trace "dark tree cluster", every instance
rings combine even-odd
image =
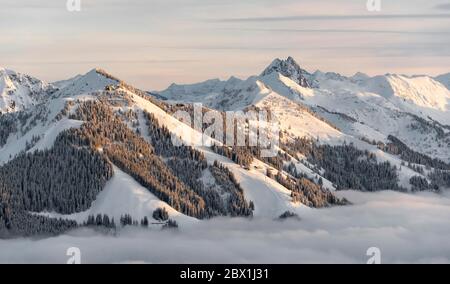
[[[100,98],[98,101],[78,102],[78,107],[69,118],[84,121],[80,128],[66,130],[57,137],[52,149],[20,154],[8,163],[0,167],[0,202],[1,206],[0,227],[2,231],[26,235],[49,232],[59,232],[77,226],[73,222],[32,215],[27,212],[36,212],[51,211],[63,214],[71,214],[87,210],[113,174],[112,163],[134,178],[158,197],[180,212],[193,217],[204,218],[220,215],[247,216],[251,215],[251,211],[231,173],[221,177],[216,173],[217,186],[223,189],[228,195],[225,203],[215,190],[209,190],[199,180],[205,170],[213,171],[215,167],[209,167],[203,154],[188,147],[174,147],[168,130],[160,126],[155,119],[149,123],[150,133],[153,138],[154,147],[132,130],[113,112],[107,99]],[[23,111],[14,116],[20,119],[22,127],[30,128],[49,114],[45,105],[37,115],[29,115]],[[104,216],[90,217],[86,224],[107,227],[112,225],[112,221]],[[67,108],[62,115],[68,115],[71,104]],[[37,138],[30,142],[30,147],[37,142]],[[44,224],[39,230],[34,224]],[[136,119],[134,114],[127,113],[126,115]],[[29,220],[39,220],[35,223]],[[20,219],[20,224],[15,222]],[[149,120],[153,119],[148,115]]]
[[[112,175],[112,167],[99,153],[83,148],[72,146],[70,132],[63,132],[58,136],[52,149],[30,153],[22,154],[0,168],[0,193],[8,193],[10,197],[9,204],[14,204],[14,208],[35,212],[52,211],[63,214],[70,214],[87,210],[98,194]]]
[[[434,159],[424,154],[416,152],[411,149],[399,139],[391,135],[387,138],[392,142],[383,147],[382,151],[383,150],[394,155],[398,155],[405,161],[416,164],[422,165],[433,168],[443,170],[450,170],[450,165],[438,159]]]
[[[324,169],[323,177],[333,182],[338,190],[352,189],[366,191],[392,190],[401,191],[405,191],[405,189],[398,185],[398,181],[397,169],[388,162],[378,162],[375,155],[367,151],[362,151],[358,149],[351,144],[349,145],[345,144],[340,146],[318,145],[313,141],[309,139],[298,139],[284,147],[293,157],[298,153],[305,155],[308,159],[308,162],[316,166],[316,170]]]
[[[332,205],[340,205],[347,204],[346,200],[341,200],[335,197],[332,193],[311,181],[305,177],[295,178],[290,177],[286,179],[281,175],[276,177],[271,177],[284,186],[292,191],[292,197],[295,202],[301,202],[307,206],[316,207],[322,207]],[[283,166],[285,162],[290,160],[289,154],[279,152],[277,156],[273,157],[260,157],[261,152],[259,147],[229,147],[213,145],[213,150],[219,154],[229,158],[240,165],[239,160],[248,161],[241,166],[249,167],[254,157],[258,157],[263,161],[279,170],[280,173],[283,169]],[[240,148],[240,151],[235,150]],[[270,173],[268,175],[270,178]]]
[[[146,112],[145,111],[144,115],[146,119],[146,123],[148,128],[149,136],[151,140],[151,143],[154,148],[157,155],[167,158],[174,157],[181,159],[187,159],[192,160],[198,162],[200,167],[204,169],[207,167],[207,162],[204,156],[204,154],[196,150],[189,146],[184,145],[178,146],[174,146],[171,132],[164,126],[162,126],[153,114]]]
[[[48,107],[45,103],[40,103],[42,104],[37,105],[33,108],[29,110],[19,112],[16,116],[20,126],[21,133],[24,134],[26,133],[36,126],[40,123],[43,125],[48,121],[48,117],[50,113],[50,111]]]
[[[142,227],[148,227],[149,225],[149,221],[147,217],[145,216],[143,219],[142,218],[140,223]]]
[[[242,167],[249,168],[254,159],[254,155],[252,151],[253,150],[248,147],[242,146],[231,146],[233,147],[225,146],[221,146],[213,145],[211,148],[214,152],[231,160]]]
[[[166,224],[164,224],[162,228],[163,230],[172,229],[176,229],[178,228],[178,224],[175,220],[169,219]]]
[[[88,121],[79,129],[74,131],[81,145],[88,145],[96,149],[101,148],[110,161],[116,165],[157,196],[161,200],[167,202],[170,206],[187,215],[199,218],[207,218],[224,214],[215,208],[212,200],[216,200],[212,192],[205,190],[202,183],[198,181],[202,173],[208,166],[203,154],[189,147],[175,147],[172,142],[170,132],[159,124],[157,120],[150,114],[146,115],[152,145],[148,143],[141,137],[132,131],[113,113],[106,103],[98,102],[87,102],[80,105],[75,115],[77,119]]]
[[[427,179],[419,176],[414,176],[410,178],[410,183],[412,187],[412,191],[427,191],[431,189],[432,189],[432,187],[429,183]]]
[[[145,216],[139,221],[132,218],[130,214],[124,214],[126,215],[122,215],[120,219],[120,223],[122,227],[131,226],[137,227],[139,225],[144,228],[148,228],[150,224],[150,222],[147,216]],[[171,219],[170,220],[168,216],[158,216],[159,219],[154,218],[159,222],[162,222],[156,224],[160,225],[164,225],[160,228],[164,229],[173,228],[178,228],[178,226],[177,222]]]
[[[78,139],[80,144],[89,146],[95,149],[101,148],[110,161],[132,177],[163,201],[167,203],[178,211],[190,216],[201,218],[205,218],[205,203],[203,199],[180,180],[162,160],[159,156],[155,154],[155,149],[141,137],[132,131],[116,116],[105,102],[95,101],[82,103],[76,112],[75,118],[87,122],[79,129],[73,130],[75,139]]]
[[[0,204],[0,239],[14,238],[20,236],[27,237],[39,235],[42,236],[54,236],[75,228],[77,227],[77,223],[74,221],[51,218],[31,214],[27,211],[15,209],[7,205],[2,201]]]
[[[249,139],[248,134],[245,138],[245,145],[236,146],[212,145],[211,149],[216,153],[229,159],[245,168],[249,168],[255,157],[260,158],[261,156],[261,146],[249,146]],[[220,141],[225,142],[227,138],[227,130],[228,132],[226,112],[224,112],[203,107],[202,110],[202,115],[211,112],[215,112],[221,119],[222,123],[223,137],[216,137],[217,133],[214,133],[211,138],[217,139]],[[194,107],[190,104],[170,104],[165,107],[165,111],[172,114],[178,111],[184,111],[190,114],[191,118],[194,117]],[[234,117],[233,122],[234,140],[233,145],[238,145],[238,130],[246,129],[249,125],[249,118],[240,119],[239,117]],[[211,122],[203,122],[202,127],[203,132],[217,122],[213,121]],[[253,107],[255,108],[247,108],[243,113],[250,111],[258,112],[259,108]],[[271,113],[269,109],[268,114],[270,118]],[[193,124],[188,126],[193,127]]]
[[[53,121],[54,122],[60,121],[61,120],[65,117],[69,116],[70,111],[71,109],[75,104],[75,102],[73,101],[67,101],[64,107],[55,117]]]
[[[4,146],[6,143],[11,133],[15,133],[17,131],[17,127],[16,120],[14,116],[10,114],[2,114],[4,115],[0,115],[0,148]]]
[[[270,164],[280,169],[282,168],[283,161],[281,152],[277,157],[261,157],[261,150],[262,146],[250,146],[248,133],[245,138],[245,145],[240,146],[218,145],[214,144],[211,148],[214,152],[229,159],[243,167],[248,169],[255,158],[258,158],[265,162]],[[249,128],[249,118],[245,116],[243,120],[238,117],[234,117],[233,122],[234,140],[233,145],[238,145],[238,134],[241,130]],[[203,107],[202,110],[203,115],[209,112],[215,112],[219,116],[220,116],[223,123],[223,137],[216,137],[217,133],[215,133],[212,137],[220,141],[225,142],[227,138],[227,130],[228,132],[226,112],[224,112]],[[190,114],[191,117],[194,117],[194,108],[192,104],[171,104],[166,106],[165,111],[172,114],[178,111],[184,111]],[[211,122],[203,122],[202,129],[203,133],[216,122],[214,120]],[[244,113],[251,112],[258,113],[261,109],[253,106],[245,109]],[[270,109],[266,109],[269,120],[272,115]],[[193,127],[193,124],[188,126]]]
[[[31,149],[40,141],[41,137],[39,136],[33,135],[31,141],[28,141],[26,142],[25,151],[29,151]]]
[[[433,170],[429,175],[429,177],[432,182],[432,187],[435,188],[437,187],[450,188],[450,171],[437,170]]]
[[[329,190],[322,187],[316,184],[312,181],[304,177],[300,178],[295,178],[288,175],[283,175],[280,170],[275,176],[275,180],[286,188],[291,191],[291,196],[294,202],[299,202],[309,207],[319,208],[326,207],[334,205],[345,205],[349,203],[346,200],[335,197]]]
[[[266,157],[260,158],[261,160],[267,164],[272,166],[278,170],[283,170],[284,168],[285,163],[290,161],[291,159],[291,157],[287,154],[280,151],[279,151],[277,155],[278,156],[270,157]]]
[[[165,208],[157,208],[153,213],[152,215],[153,219],[157,220],[158,221],[167,221],[169,218],[169,214]]]
[[[220,162],[215,161],[213,165],[209,168],[211,172],[218,184],[224,192],[227,197],[225,202],[226,210],[230,215],[234,217],[239,216],[253,216],[254,205],[252,201],[248,202],[245,199],[243,190],[233,174],[228,168],[219,163]]]
[[[130,214],[124,214],[126,215],[122,215],[120,219],[120,224],[122,227],[131,226],[138,226],[139,224],[140,223],[136,220],[134,220]]]
[[[0,148],[4,146],[7,142],[8,138],[13,134],[18,133],[25,134],[39,123],[45,123],[48,119],[49,111],[48,107],[44,104],[39,104],[34,108],[30,110],[25,110],[13,113],[0,114]]]
[[[188,113],[192,120],[194,119],[194,105],[192,104],[175,103],[171,104],[165,103],[163,110],[169,114],[173,115],[177,112],[184,112]],[[202,114],[203,118],[207,113],[215,113],[216,116],[221,117],[223,133],[223,137],[216,137],[217,133],[211,137],[217,139],[225,142],[227,129],[226,124],[226,113],[213,109],[207,108],[209,107],[202,106]],[[214,119],[210,122],[205,121],[202,122],[202,133],[204,133],[206,129],[216,123]],[[194,128],[194,125],[192,124],[187,126]],[[185,123],[186,121],[179,120]]]
[[[46,217],[33,215],[27,212],[41,212],[46,211],[64,214],[70,214],[87,210],[98,194],[112,175],[112,167],[101,155],[88,149],[76,147],[71,144],[71,137],[68,132],[63,132],[58,136],[52,149],[30,153],[22,153],[6,164],[0,167],[0,204],[3,204],[0,214],[1,226],[12,234],[27,236],[37,234],[45,234],[60,233],[67,229],[76,227],[74,223],[69,221],[52,219]]]
[[[407,113],[415,120],[415,123],[412,123],[409,127],[414,130],[418,130],[422,132],[420,133],[426,134],[430,134],[433,130],[436,134],[436,139],[445,139],[445,141],[449,142],[448,138],[450,137],[450,133],[448,133],[443,129],[449,129],[449,125],[443,125],[429,117],[428,116],[428,120],[411,113]]]
[[[104,150],[114,164],[133,177],[141,184],[152,192],[160,199],[166,202],[178,211],[185,213],[186,215],[193,216],[200,218],[204,217],[205,203],[200,196],[190,189],[177,177],[173,173],[166,165],[166,164],[149,150],[151,146],[147,145],[147,150],[140,148],[140,154],[137,149],[131,150],[123,145],[112,145]]]
[[[299,216],[298,215],[298,214],[288,211],[285,212],[279,216],[279,219],[282,220],[291,219],[295,219],[300,220]]]
[[[203,198],[206,208],[205,217],[212,217],[220,215],[243,216],[250,216],[246,209],[246,203],[242,195],[241,197],[239,191],[233,190],[234,187],[229,187],[229,185],[234,183],[235,179],[232,173],[225,168],[226,174],[222,176],[216,175],[217,167],[209,167],[210,170],[217,183],[226,194],[231,196],[224,200],[216,190],[210,188],[206,188],[201,179],[203,172],[209,168],[203,153],[196,150],[189,146],[173,146],[171,133],[167,129],[160,124],[153,114],[145,113],[150,138],[157,154],[163,157],[167,160],[167,165],[172,169],[173,173],[183,181],[186,185]],[[240,210],[236,206],[244,206]]]
[[[116,224],[114,218],[111,218],[107,215],[106,214],[99,214],[95,216],[93,215],[89,215],[87,221],[83,222],[83,226],[90,227],[102,227],[107,229],[114,230],[116,229]]]

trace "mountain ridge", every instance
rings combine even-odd
[[[16,72],[8,69],[2,68],[0,71],[0,113],[5,113],[19,111],[43,101],[55,91],[55,89],[52,85],[28,75]]]
[[[349,78],[331,72],[310,74],[318,85],[314,87],[301,86],[297,71],[289,74],[293,79],[276,71],[242,80],[232,77],[226,81],[214,80],[187,86],[173,84],[167,94],[178,100],[159,100],[100,69],[93,70],[65,81],[46,100],[14,112],[0,115],[0,192],[9,199],[0,202],[0,238],[5,227],[8,233],[31,235],[41,232],[57,232],[78,226],[84,221],[92,225],[91,214],[99,214],[122,219],[126,214],[126,224],[143,217],[158,206],[167,208],[169,216],[184,226],[215,216],[275,218],[301,213],[312,208],[349,205],[349,201],[336,198],[335,190],[350,189],[366,191],[391,190],[405,191],[438,190],[450,180],[447,175],[450,165],[440,160],[450,156],[450,128],[426,116],[406,112],[398,102],[389,100],[390,95],[367,92],[367,82],[374,79],[361,73]],[[278,152],[276,157],[261,157],[259,147],[222,146],[215,137],[205,137],[201,130],[177,119],[172,114],[177,110],[191,111],[190,102],[202,102],[222,115],[226,111],[266,109],[275,117],[280,128]],[[89,177],[78,180],[69,173],[51,180],[45,177],[58,175],[53,165],[64,166],[64,159],[71,159],[71,167],[80,167],[80,173]],[[85,183],[88,199],[73,191],[81,180]],[[32,169],[41,173],[25,179],[24,169]],[[44,227],[26,227],[36,219],[43,220]],[[184,147],[173,147],[172,136],[186,143]],[[213,144],[191,145],[189,141],[202,141],[206,138]],[[120,203],[116,198],[130,200],[118,208],[107,205]],[[73,203],[57,199],[65,194],[74,198]],[[117,187],[130,186],[118,195]],[[36,198],[41,201],[33,206],[29,198]],[[96,224],[110,224],[106,217]],[[238,127],[247,128],[253,120]],[[66,157],[55,162],[54,157]],[[140,205],[146,210],[136,210]],[[55,202],[46,202],[52,197]],[[201,128],[212,126],[207,123]]]
[[[409,143],[418,151],[423,151],[435,157],[440,157],[443,152],[446,160],[450,160],[450,152],[446,147],[449,142],[443,133],[447,133],[446,127],[437,126],[435,131],[435,122],[449,126],[450,122],[449,108],[450,104],[450,91],[430,76],[409,76],[388,74],[371,77],[362,73],[357,73],[351,77],[343,76],[337,73],[316,71],[312,74],[300,68],[293,58],[289,57],[285,60],[276,59],[263,71],[261,76],[252,76],[245,80],[235,82],[215,80],[212,88],[207,86],[211,81],[205,84],[178,85],[156,93],[169,101],[184,103],[201,102],[207,106],[228,111],[244,109],[256,103],[270,93],[274,92],[298,104],[305,105],[313,111],[323,108],[337,114],[342,114],[354,121],[344,126],[345,132],[350,135],[365,138],[387,141],[388,135],[395,135]],[[314,82],[313,86],[298,84],[298,74],[303,74],[310,82]],[[340,121],[340,115],[335,115],[331,118],[328,113],[328,119]],[[432,133],[433,139],[427,139],[427,133]],[[367,127],[371,128],[369,133]]]

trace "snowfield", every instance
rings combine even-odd
[[[279,216],[287,210],[295,210],[298,206],[292,203],[290,196],[290,191],[274,181],[266,177],[265,172],[253,170],[248,171],[226,158],[215,153],[207,147],[199,146],[194,146],[194,148],[204,153],[208,163],[213,164],[215,160],[219,161],[230,169],[233,173],[243,189],[246,200],[255,202],[255,208],[254,215],[275,218]],[[191,141],[197,142],[202,140],[202,133],[196,131],[168,114],[147,100],[133,94],[130,94],[135,102],[138,109],[144,110],[154,114],[160,123],[169,129],[173,133],[177,134],[188,146]],[[142,121],[141,125],[146,125]],[[142,133],[146,133],[144,130]]]
[[[37,104],[45,99],[54,89],[53,87],[45,82],[24,74],[18,73],[14,71],[6,69],[0,67],[0,114],[19,111]]]
[[[181,214],[166,203],[161,201],[147,189],[143,187],[131,177],[114,166],[114,176],[109,180],[104,189],[93,203],[91,208],[85,212],[68,215],[64,215],[52,213],[39,213],[44,216],[74,220],[81,224],[86,221],[89,215],[106,214],[110,217],[113,217],[117,223],[122,215],[130,214],[135,220],[141,220],[146,216],[151,217],[154,210],[158,208],[164,208],[168,211],[170,218],[176,220],[181,226],[185,227],[197,222],[197,219]]]
[[[76,128],[81,126],[82,122],[68,119],[69,118],[64,118],[60,121],[56,121],[55,118],[59,112],[63,109],[68,99],[53,99],[48,105],[42,106],[47,114],[47,119],[43,121],[39,121],[35,126],[30,128],[26,133],[19,132],[11,134],[6,144],[2,147],[0,147],[0,165],[7,162],[23,151],[27,150],[27,143],[30,144],[34,137],[39,137],[38,142],[30,149],[27,151],[32,152],[40,150],[48,149],[52,147],[57,136],[63,131],[72,128]],[[27,126],[30,122],[30,118],[27,123]]]
[[[262,76],[250,78],[244,81],[233,77],[226,81],[214,80],[187,86],[172,85],[169,89],[159,94],[176,101],[189,101],[202,102],[207,106],[216,107],[220,106],[226,110],[241,110],[251,105],[270,109],[280,123],[281,130],[291,138],[304,137],[319,139],[320,143],[339,145],[345,142],[352,143],[361,149],[375,153],[380,161],[388,161],[399,168],[400,185],[410,189],[409,179],[417,173],[406,167],[401,167],[401,159],[385,153],[359,139],[360,137],[386,142],[387,133],[401,129],[411,135],[406,129],[410,120],[399,114],[401,110],[394,103],[383,98],[396,96],[385,91],[381,96],[374,93],[359,93],[361,89],[376,86],[385,90],[387,86],[380,84],[374,84],[372,78],[361,75],[348,78],[327,73],[316,72],[308,78],[325,89],[307,88],[299,85],[292,79],[278,73],[266,73]],[[273,180],[266,177],[266,170],[268,166],[256,159],[249,171],[244,169],[231,161],[211,151],[208,147],[196,146],[196,149],[204,153],[210,164],[217,160],[229,168],[243,188],[246,199],[255,203],[254,216],[260,218],[276,218],[286,211],[302,214],[310,209],[300,204],[293,203],[290,196],[291,192]],[[128,212],[136,219],[151,215],[154,209],[160,206],[168,208],[171,216],[183,225],[198,221],[176,212],[166,204],[160,202],[128,175],[115,168],[115,176],[88,211],[69,216],[49,215],[72,219],[82,223],[88,215],[107,214],[116,218]],[[60,89],[56,93],[57,99],[52,100],[48,107],[51,118],[55,117],[67,101],[96,99],[91,94],[103,90],[106,86],[119,83],[111,76],[107,76],[101,71],[94,69],[86,74],[77,76],[68,80],[55,83]],[[39,136],[40,140],[29,151],[42,150],[51,147],[59,133],[67,128],[79,127],[82,123],[65,118],[60,121],[38,125],[21,137],[11,136],[7,144],[0,151],[0,162],[5,162],[24,149],[33,136]],[[125,90],[134,102],[131,107],[140,114],[140,129],[143,137],[148,140],[142,114],[144,110],[154,114],[161,123],[187,143],[201,141],[203,135],[177,120],[149,101],[129,91]],[[302,163],[296,162],[297,169],[314,178],[314,172]],[[324,187],[334,190],[334,186],[324,178]],[[315,114],[306,108],[320,106]],[[228,100],[223,102],[223,92],[228,94]],[[339,113],[345,114],[357,120],[350,120]],[[439,90],[443,85],[433,83]],[[328,89],[336,90],[331,93]]]
[[[273,108],[274,113],[280,113],[282,130],[299,126],[291,132],[300,136],[309,136],[329,139],[330,133],[327,126],[292,110],[298,108],[297,104],[309,107],[327,119],[330,124],[336,126],[345,134],[359,138],[385,142],[389,135],[393,135],[409,145],[413,150],[424,153],[432,157],[450,161],[450,136],[441,137],[438,131],[448,133],[450,125],[450,90],[441,82],[446,82],[449,76],[444,75],[436,79],[426,76],[385,75],[372,77],[359,73],[352,77],[347,77],[334,73],[326,73],[318,71],[312,74],[302,69],[291,57],[285,61],[277,59],[259,76],[253,76],[244,81],[233,77],[227,81],[213,80],[191,85],[173,85],[161,92],[153,92],[173,102],[181,102],[186,103],[201,102],[206,106],[223,110],[240,110],[252,105],[265,105]],[[437,122],[447,127],[435,127]],[[304,83],[298,85],[299,75]],[[335,132],[331,136],[343,136]],[[283,69],[283,74],[274,71]]]

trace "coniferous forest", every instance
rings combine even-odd
[[[34,216],[28,212],[55,212],[63,214],[69,214],[87,210],[98,194],[103,188],[106,182],[113,175],[111,165],[102,156],[91,149],[77,147],[72,144],[72,137],[70,132],[64,132],[57,137],[53,149],[22,154],[0,168],[0,194],[1,198],[0,215],[0,227],[13,233],[29,235],[37,233],[55,233],[74,226],[73,222],[58,220],[52,220],[47,218]],[[43,226],[37,226],[40,222]]]
[[[131,109],[126,110],[114,108],[128,104],[129,98],[122,94],[125,104],[120,103],[114,90],[101,93],[98,100],[70,102],[57,116],[58,121],[68,115],[70,119],[83,121],[82,127],[61,131],[50,149],[28,152],[41,138],[34,135],[25,150],[0,167],[0,237],[43,235],[54,235],[81,225],[115,229],[117,224],[148,227],[150,222],[147,217],[141,220],[134,220],[132,216],[126,215],[119,220],[115,220],[106,215],[90,216],[84,224],[78,224],[73,221],[44,217],[37,212],[53,212],[61,214],[79,213],[88,209],[113,175],[113,166],[120,168],[157,197],[181,213],[201,219],[219,216],[244,217],[252,216],[255,206],[253,202],[245,199],[244,192],[236,178],[229,169],[217,161],[208,163],[203,153],[189,146],[174,146],[171,133],[152,113],[142,112],[146,128],[140,128],[139,113]],[[352,189],[366,191],[390,190],[405,191],[399,184],[397,168],[388,162],[381,162],[370,152],[357,149],[354,145],[343,144],[339,146],[322,145],[308,138],[299,138],[283,145],[276,157],[262,158],[258,147],[232,147],[212,145],[210,150],[229,159],[249,171],[254,159],[259,159],[276,170],[275,175],[268,169],[267,176],[291,191],[291,201],[315,208],[350,204],[347,200],[338,198],[324,186],[322,177],[332,182],[337,190]],[[411,177],[410,184],[413,191],[434,190],[450,186],[449,164],[413,151],[398,139],[390,135],[390,143],[378,147],[391,154],[400,156],[419,175]],[[35,115],[24,111],[0,116],[0,146],[5,145],[12,134],[17,132],[24,133],[48,116],[45,106],[41,106]],[[306,162],[316,174],[316,179],[298,171],[291,158],[299,155],[306,157]],[[169,218],[167,211],[160,209],[155,211],[153,218],[158,222],[164,222],[164,228],[175,228],[179,225]],[[167,107],[166,103],[161,103],[161,107]]]
[[[324,171],[323,177],[333,182],[338,190],[347,189],[352,189],[366,191],[391,190],[402,191],[406,190],[398,185],[399,182],[396,167],[387,162],[379,162],[374,154],[364,151],[358,149],[352,145],[343,144],[339,146],[319,145],[310,139],[297,139],[285,147],[287,152],[294,156],[298,153],[305,155],[309,163],[315,166],[317,172]]]
[[[148,143],[139,135],[133,131],[115,114],[106,101],[90,101],[80,103],[75,112],[71,114],[71,119],[85,121],[80,128],[63,131],[57,138],[52,149],[30,153],[22,153],[0,168],[0,193],[2,197],[0,205],[0,230],[2,235],[26,235],[59,233],[77,225],[72,221],[57,220],[35,215],[29,212],[53,212],[63,214],[71,214],[87,210],[113,174],[113,164],[130,175],[151,192],[177,210],[187,215],[202,219],[221,215],[240,216],[252,216],[251,203],[246,202],[242,190],[235,181],[231,171],[222,176],[216,173],[217,164],[209,166],[203,154],[189,147],[174,147],[168,130],[160,126],[157,120],[150,114],[145,115],[152,144]],[[207,188],[200,179],[205,171],[209,171],[215,178],[215,186]],[[44,225],[36,225],[36,219]]]

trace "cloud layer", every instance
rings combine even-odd
[[[70,247],[80,247],[82,254],[82,263],[112,263],[135,262],[158,263],[366,263],[367,259],[366,252],[369,247],[377,247],[381,249],[381,259],[383,263],[450,263],[450,225],[450,194],[438,195],[426,193],[417,195],[410,195],[392,192],[370,193],[344,192],[340,194],[355,202],[354,206],[317,210],[308,210],[303,213],[301,221],[292,220],[283,222],[259,219],[249,220],[233,220],[215,219],[191,228],[182,228],[177,232],[162,232],[158,230],[124,230],[116,237],[99,235],[89,230],[76,231],[64,236],[36,241],[26,239],[5,241],[0,241],[0,262],[5,263],[63,263],[67,262],[66,250]]]

